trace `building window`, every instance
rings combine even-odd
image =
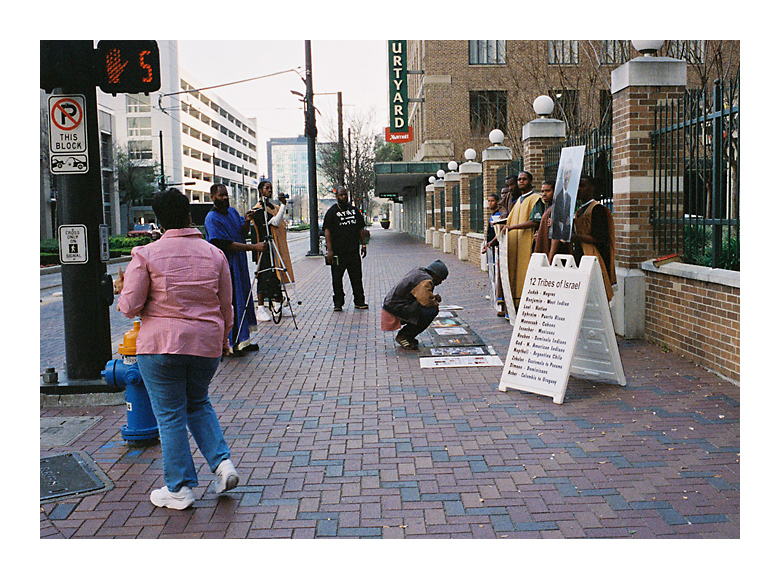
[[[574,65],[578,64],[578,40],[548,40],[548,64],[565,65]]]
[[[701,40],[666,40],[666,52],[670,57],[687,61],[688,63],[699,64],[704,61],[705,51],[705,41]]]
[[[152,144],[151,140],[135,140],[131,141],[128,141],[128,151],[130,158],[134,159],[149,160],[153,158],[152,148]]]
[[[494,129],[498,128],[505,133],[507,132],[507,95],[506,91],[474,91],[469,93],[470,120],[471,132],[473,136],[484,136]]]
[[[602,42],[600,58],[602,64],[621,64],[627,62],[630,58],[630,41],[626,40],[604,40]]]
[[[152,136],[152,128],[151,117],[127,117],[127,133],[128,137],[135,137]]]
[[[506,40],[469,40],[469,64],[473,65],[478,64],[506,64]]]
[[[126,101],[127,113],[147,113],[151,112],[150,96],[142,94],[126,94]]]
[[[567,122],[567,129],[572,130],[578,127],[580,119],[578,90],[566,89],[559,89],[554,91],[550,91],[549,96],[554,99],[555,105],[552,117]]]
[[[114,164],[114,159],[113,157],[114,153],[112,136],[101,132],[100,137],[101,166],[104,171],[112,171]]]
[[[108,133],[109,134],[113,134],[113,116],[109,113],[100,109],[98,112],[99,116],[99,126],[100,132]]]

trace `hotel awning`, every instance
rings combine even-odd
[[[419,190],[429,184],[429,177],[436,174],[439,169],[447,170],[447,162],[386,162],[375,164],[375,192],[377,197],[395,199],[404,194],[405,189]]]

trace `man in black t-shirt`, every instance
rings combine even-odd
[[[362,269],[361,258],[366,256],[365,220],[359,210],[349,203],[347,191],[343,186],[339,186],[336,191],[337,202],[325,214],[323,226],[327,250],[326,261],[331,267],[332,278],[334,311],[342,311],[345,298],[343,286],[343,275],[345,271],[349,274],[356,309],[367,309],[362,281]]]

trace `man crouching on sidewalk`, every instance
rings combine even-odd
[[[404,350],[417,350],[419,345],[416,337],[430,325],[438,313],[441,296],[433,293],[434,287],[442,283],[448,276],[447,266],[440,260],[436,260],[426,267],[418,267],[407,273],[401,281],[387,294],[383,304],[383,310],[399,320],[398,325],[390,329],[396,329],[401,322],[405,323],[396,336],[395,340]]]

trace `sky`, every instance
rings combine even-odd
[[[265,144],[272,137],[296,137],[303,134],[304,118],[300,97],[292,94],[291,90],[305,94],[305,40],[179,40],[179,65],[197,82],[196,88],[204,88],[258,77],[292,69],[299,69],[298,73],[291,72],[214,89],[214,93],[246,117],[257,119],[259,173],[267,174]],[[312,80],[315,96],[315,106],[320,113],[317,117],[318,140],[326,140],[336,135],[337,119],[337,94],[323,94],[342,92],[345,140],[350,117],[373,118],[372,125],[377,133],[382,132],[388,123],[387,40],[311,40]]]

